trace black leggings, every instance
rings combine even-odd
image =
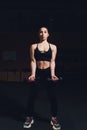
[[[57,117],[57,101],[56,94],[57,90],[56,88],[58,87],[58,83],[54,81],[50,80],[51,79],[50,76],[50,68],[46,68],[48,69],[37,69],[36,74],[36,80],[33,82],[28,83],[30,84],[29,99],[28,99],[27,114],[26,112],[27,116],[34,116],[34,103],[37,95],[39,91],[39,89],[45,88],[47,92],[48,98],[50,103],[51,109],[51,115],[55,117],[56,115]]]

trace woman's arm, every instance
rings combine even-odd
[[[52,47],[52,53],[51,66],[50,65],[51,71],[51,78],[54,80],[58,80],[59,79],[55,74],[55,62],[57,51],[57,47],[54,45],[52,45],[51,49]]]
[[[36,67],[36,61],[34,57],[34,53],[35,47],[34,45],[31,45],[30,52],[30,57],[31,63],[30,64],[31,70],[31,74],[29,78],[29,80],[35,80]]]

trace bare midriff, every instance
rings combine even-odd
[[[37,61],[37,68],[41,69],[45,69],[50,67],[50,62],[48,61]]]

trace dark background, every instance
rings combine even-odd
[[[87,113],[87,97],[86,90],[87,92],[86,83],[86,78],[87,68],[86,70],[87,62],[87,37],[86,39],[87,31],[87,11],[86,4],[82,1],[44,1],[38,1],[31,0],[23,2],[14,1],[10,2],[4,1],[0,2],[0,72],[8,72],[12,71],[14,72],[19,71],[21,72],[26,71],[30,71],[29,64],[30,64],[29,51],[30,45],[38,41],[37,32],[40,26],[44,26],[48,27],[50,34],[49,42],[56,44],[58,48],[58,53],[56,61],[57,66],[58,74],[63,77],[63,81],[60,83],[60,87],[58,89],[58,95],[59,111],[58,109],[59,115],[59,119],[62,125],[62,130],[82,130],[87,129],[87,121],[86,117]],[[18,82],[5,82],[0,81],[0,130],[22,130],[22,127],[24,119],[24,111],[26,107],[28,95],[28,88],[25,87],[25,82],[20,83]],[[49,116],[49,104],[47,98],[43,99],[42,96],[36,101],[36,111],[40,114],[42,114],[39,121],[38,120],[33,128],[32,126],[32,130],[35,129],[42,130],[42,128],[45,130],[50,130],[51,128],[47,125]],[[46,117],[46,119],[42,118],[42,117]],[[42,100],[44,101],[42,105]],[[7,56],[9,52],[9,56]],[[45,96],[44,93],[42,95]],[[46,105],[47,107],[43,107]]]
[[[29,62],[30,64],[29,55],[29,48],[32,43],[34,43],[38,41],[37,34],[39,27],[44,26],[48,27],[50,34],[49,42],[52,42],[58,46],[58,53],[57,64],[61,63],[59,62],[62,62],[62,67],[63,65],[66,72],[68,70],[73,72],[73,70],[78,71],[84,71],[85,73],[86,64],[87,66],[86,57],[86,47],[87,49],[86,40],[86,17],[87,13],[85,5],[85,3],[81,3],[80,1],[70,1],[72,2],[64,1],[59,1],[61,2],[55,1],[36,1],[22,2],[14,1],[10,2],[2,1],[4,2],[0,2],[0,69],[18,69],[29,68]],[[16,55],[16,56],[15,60],[10,59],[6,61],[3,57],[3,53],[7,51],[9,52],[11,51],[15,51]]]

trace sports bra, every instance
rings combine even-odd
[[[38,43],[34,53],[34,58],[35,56],[36,61],[51,61],[52,55],[52,51],[49,43],[49,50],[44,52],[39,50],[38,47]]]

